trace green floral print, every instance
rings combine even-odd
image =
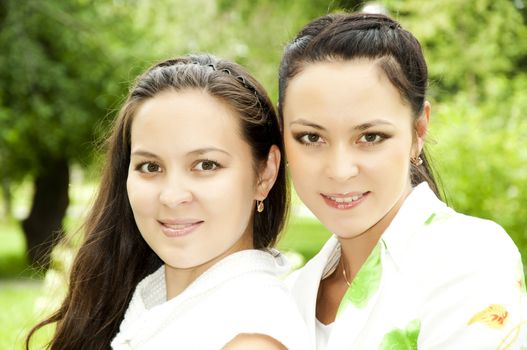
[[[409,323],[405,329],[395,329],[385,335],[379,347],[379,350],[418,350],[417,341],[420,329],[420,323],[418,320],[414,320]]]
[[[339,307],[337,315],[343,311],[350,304],[351,304],[358,308],[362,308],[366,306],[370,298],[377,290],[380,284],[382,274],[381,253],[380,245],[378,243],[359,271],[353,280],[350,286],[346,292]]]

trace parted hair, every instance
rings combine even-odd
[[[228,104],[239,119],[239,129],[232,132],[239,133],[251,148],[255,172],[266,161],[271,145],[276,145],[283,153],[283,143],[275,110],[265,90],[247,71],[237,64],[205,54],[186,56],[158,63],[138,77],[116,119],[107,142],[107,156],[96,200],[83,227],[84,240],[74,260],[70,274],[67,294],[60,308],[48,318],[35,326],[26,337],[26,350],[30,347],[31,338],[37,330],[48,324],[56,324],[56,329],[48,348],[56,350],[109,349],[111,341],[116,334],[138,282],[161,266],[163,262],[159,258],[143,239],[136,225],[127,194],[126,184],[130,159],[131,127],[138,108],[145,101],[165,91],[181,91],[189,89],[199,89]],[[264,202],[265,211],[253,216],[253,241],[255,249],[262,249],[274,245],[286,219],[289,205],[289,190],[285,172],[285,163],[282,156],[277,179]]]

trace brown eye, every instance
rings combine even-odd
[[[371,143],[375,142],[377,138],[378,135],[374,134],[367,134],[363,136],[365,137],[364,138],[366,142]]]
[[[159,172],[161,171],[161,167],[157,164],[152,162],[146,162],[139,165],[138,170],[144,173],[152,173]]]
[[[321,138],[319,135],[311,133],[307,134],[304,134],[300,139],[301,142],[308,144],[316,143],[320,143],[321,142]]]
[[[194,167],[193,170],[202,171],[212,171],[217,169],[218,167],[219,169],[219,165],[217,162],[210,160],[201,160],[203,161],[199,161]]]
[[[311,142],[317,142],[319,140],[319,136],[314,134],[311,134],[307,135],[308,140]]]
[[[378,144],[391,137],[389,135],[382,133],[365,133],[367,134],[363,134],[357,142],[357,143],[362,144],[366,144],[373,145]]]

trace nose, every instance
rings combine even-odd
[[[359,173],[359,168],[356,160],[352,153],[352,151],[347,148],[346,145],[338,145],[332,148],[326,160],[326,170],[327,176],[331,179],[336,181],[341,182],[348,180],[358,175]]]
[[[172,208],[185,203],[191,202],[193,197],[191,192],[189,188],[186,184],[184,180],[180,178],[181,179],[174,179],[165,181],[159,195],[159,200],[162,205]]]

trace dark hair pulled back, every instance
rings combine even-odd
[[[410,105],[415,119],[422,115],[428,83],[428,75],[427,66],[418,40],[409,32],[402,28],[398,22],[385,15],[377,14],[353,13],[355,14],[332,14],[320,17],[307,24],[298,34],[292,42],[286,46],[279,70],[279,116],[283,124],[283,109],[286,102],[286,94],[288,81],[300,73],[305,66],[314,63],[335,60],[371,59],[376,62],[399,92],[404,101]],[[433,191],[439,196],[439,190],[425,149],[420,155],[424,163],[418,166],[412,166],[410,174],[412,185],[427,181]]]

